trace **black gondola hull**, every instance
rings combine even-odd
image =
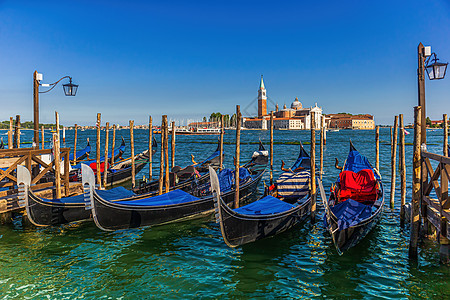
[[[158,225],[179,221],[189,218],[199,217],[204,215],[211,214],[214,210],[214,205],[213,196],[207,196],[191,202],[173,205],[159,206],[146,206],[140,207],[123,205],[103,200],[94,192],[93,201],[94,219],[98,227],[104,230],[116,230]],[[261,179],[264,172],[261,172],[256,178],[241,186],[240,191],[240,200],[244,201],[256,194],[257,186]],[[234,190],[231,190],[222,195],[226,203],[234,203]]]

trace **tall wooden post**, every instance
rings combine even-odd
[[[70,159],[70,153],[68,150],[64,155],[64,193],[65,197],[68,197],[69,195],[70,189],[69,184],[69,177]]]
[[[273,111],[271,111],[270,114],[270,185],[274,184],[273,183],[273,141],[274,143],[273,134],[273,122],[274,118],[273,115]]]
[[[221,115],[221,122],[220,139],[220,148],[219,155],[219,170],[222,170],[223,166],[223,147],[224,129],[224,115]]]
[[[105,143],[105,150],[104,155],[105,159],[104,163],[103,182],[103,186],[106,187],[107,185],[107,178],[109,161],[108,157],[109,139],[109,122],[106,122],[106,126]]]
[[[100,156],[100,132],[101,118],[101,114],[99,113],[97,113],[97,121],[96,125],[97,129],[96,151],[96,173],[97,183],[99,187],[100,189],[101,187],[101,183]]]
[[[77,151],[77,127],[78,127],[76,123],[74,126],[75,133],[74,131],[74,156],[73,163],[76,164],[77,158],[77,153],[76,155]]]
[[[417,50],[418,58],[418,68],[417,72],[418,80],[418,104],[421,108],[421,144],[426,143],[426,118],[425,95],[425,70],[424,66],[425,60],[425,54],[424,52],[425,48],[422,43],[419,43]]]
[[[381,174],[380,167],[380,162],[379,155],[380,151],[379,146],[379,133],[380,127],[378,126],[376,126],[375,138],[376,148],[376,167],[377,171]]]
[[[397,149],[398,129],[398,116],[395,116],[394,121],[394,126],[393,137],[391,147],[391,180],[390,201],[390,209],[394,209],[395,192],[396,182],[396,153]]]
[[[132,175],[131,173],[132,179],[132,188],[136,187],[135,186],[135,170],[134,143],[134,120],[130,120],[129,122],[130,134],[130,139],[131,157],[131,167]]]
[[[112,152],[111,159],[111,164],[109,165],[113,166],[114,165],[115,155],[115,147],[116,131],[116,126],[118,125],[114,124],[113,126],[113,130],[112,145],[111,154]]]
[[[323,131],[323,137],[324,135],[323,140],[325,146],[327,142],[326,143],[327,139],[327,128],[325,118],[325,116],[322,116],[322,126],[324,130]]]
[[[153,138],[152,123],[152,118],[153,117],[149,116],[149,141],[148,145],[149,157],[149,181],[153,180],[152,179],[152,156],[153,152],[152,145]]]
[[[41,128],[42,147],[42,149],[45,149],[45,143],[44,138],[45,130],[43,125]]]
[[[65,126],[63,126],[63,143],[65,143]]]
[[[325,130],[322,125],[320,131],[320,173],[319,177],[321,181],[322,180],[323,172],[323,164],[324,146],[324,132]]]
[[[36,145],[39,145],[39,81],[37,78],[38,74],[39,73],[35,70],[33,74],[33,102],[34,122],[34,137],[33,141],[34,141]]]
[[[236,105],[236,150],[235,157],[236,155],[235,172],[235,198],[234,207],[237,208],[239,207],[239,190],[240,182],[239,178],[240,158],[240,138],[241,120],[240,105]]]
[[[61,198],[61,175],[60,170],[61,172],[60,161],[61,163],[60,156],[60,146],[59,125],[59,116],[58,112],[55,111],[56,127],[56,133],[53,134],[54,156],[55,178],[56,194],[56,198],[59,199]]]
[[[443,156],[447,156],[446,157],[450,156],[450,154],[448,148],[448,121],[447,114],[443,114],[443,121],[444,137],[443,154]]]
[[[14,148],[20,148],[20,126],[21,124],[20,119],[20,115],[16,115],[16,120],[14,130]]]
[[[405,146],[405,134],[403,114],[399,114],[400,129],[400,133],[399,154],[399,158],[401,186],[401,196],[400,219],[400,224],[403,228],[405,221],[405,208],[404,208],[406,200],[406,169]]]
[[[164,129],[163,129],[165,125],[164,124],[165,120],[164,116],[162,116],[161,129],[161,145],[160,150],[161,148],[160,157],[160,166],[159,181],[159,185],[158,194],[161,195],[163,190],[164,172],[164,160],[165,162],[164,155],[165,150],[164,147]]]
[[[13,117],[10,117],[10,128],[8,132],[8,149],[12,149],[13,147]]]
[[[413,167],[413,191],[411,205],[411,221],[410,234],[409,255],[410,259],[417,259],[418,253],[417,249],[418,247],[419,232],[420,226],[420,220],[419,203],[422,192],[421,189],[421,122],[422,124],[421,115],[421,107],[417,105],[414,109],[414,115],[415,119],[414,126],[414,144]]]
[[[170,189],[169,172],[169,161],[168,148],[169,150],[168,141],[168,124],[167,115],[164,115],[165,119],[164,136],[165,157],[164,163],[165,171],[165,179],[164,183],[165,189],[165,193],[168,193]]]
[[[175,165],[175,140],[176,136],[175,127],[175,123],[176,122],[172,121],[172,131],[171,148],[171,167],[173,168]]]
[[[315,112],[311,112],[310,119],[311,119],[310,123],[311,131],[311,138],[310,143],[311,141],[310,157],[311,179],[311,222],[315,222],[316,208],[316,187],[315,166],[315,142],[316,144],[315,137]]]

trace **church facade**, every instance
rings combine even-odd
[[[274,129],[286,129],[309,130],[311,122],[311,112],[315,112],[315,125],[316,129],[321,129],[322,121],[322,108],[318,107],[317,103],[312,107],[304,108],[301,102],[296,97],[288,109],[285,104],[282,110],[278,110],[278,103],[275,107],[274,116]],[[243,117],[243,127],[249,129],[265,129],[269,128],[270,116],[267,111],[267,97],[266,90],[263,79],[263,76],[261,76],[260,86],[258,90],[258,116],[249,118]]]

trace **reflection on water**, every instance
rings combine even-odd
[[[438,245],[426,241],[421,248],[419,263],[408,262],[408,228],[401,229],[399,225],[399,189],[394,210],[386,206],[381,222],[362,242],[342,256],[338,255],[322,223],[323,209],[319,198],[317,222],[313,224],[308,220],[292,229],[277,236],[232,249],[224,244],[218,226],[210,217],[151,228],[126,230],[113,232],[101,232],[91,221],[52,228],[23,228],[19,219],[12,225],[0,226],[0,293],[6,298],[23,297],[50,298],[97,298],[105,295],[110,298],[200,298],[258,298],[297,297],[314,298],[370,298],[374,297],[427,298],[450,298],[449,268],[439,265]],[[374,131],[342,131],[328,134],[324,160],[324,185],[327,192],[339,173],[334,167],[335,156],[343,163],[347,155],[350,137],[357,149],[375,163]],[[197,158],[205,157],[215,150],[216,136],[177,136],[176,163],[183,166],[190,163],[190,153]],[[390,188],[390,160],[389,129],[381,129],[381,168],[387,202]],[[254,143],[260,138],[267,146],[269,138],[267,131],[242,131],[241,162],[246,161],[257,147]],[[274,148],[275,177],[279,175],[281,158],[289,165],[297,158],[299,145],[276,144]],[[309,141],[309,131],[275,131],[275,141]],[[442,153],[442,131],[428,132],[429,152]],[[135,130],[136,152],[145,150],[147,134],[146,130]],[[407,146],[408,202],[411,196],[411,170],[412,146]],[[79,131],[78,147],[84,147],[84,139],[90,136],[91,144],[95,142],[95,131]],[[225,164],[231,166],[235,146],[225,144]],[[66,131],[66,146],[72,146],[73,132]],[[235,134],[230,130],[225,136],[225,142],[234,142]],[[119,144],[121,134],[128,141],[129,130],[119,130],[117,134]],[[157,174],[159,154],[154,159],[154,174]],[[31,132],[25,131],[22,140],[31,139]],[[147,167],[137,177],[148,176]],[[409,135],[406,142],[412,143],[413,136]],[[269,173],[262,180],[268,183]]]

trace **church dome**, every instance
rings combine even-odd
[[[302,109],[302,105],[300,101],[299,101],[297,97],[296,97],[294,101],[291,105],[291,108],[294,109]]]

